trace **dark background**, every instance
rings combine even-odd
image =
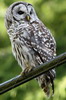
[[[55,38],[57,45],[57,55],[58,55],[66,51],[66,0],[21,0],[24,1],[31,3],[34,7],[37,13],[37,14],[44,24],[50,29],[52,33]],[[9,38],[7,34],[6,29],[4,23],[4,19],[6,10],[10,4],[18,0],[0,0],[0,83],[1,83],[11,78],[16,76],[16,75],[20,74],[21,70],[21,69],[18,64],[16,60],[14,58],[11,51],[11,46]],[[45,95],[41,89],[38,84],[35,80],[33,80],[29,82],[14,89],[0,96],[0,100],[47,100],[46,96]],[[66,100],[66,64],[65,64],[57,68],[56,69],[57,73],[55,83],[55,94],[53,98],[49,99],[50,100]]]

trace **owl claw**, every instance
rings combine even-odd
[[[26,67],[23,72],[22,71],[20,75],[23,75],[21,76],[25,75],[27,75],[25,74],[30,72],[35,68],[33,67]]]

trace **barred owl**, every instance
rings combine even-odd
[[[56,56],[56,44],[54,39],[50,31],[46,27],[39,19],[37,16],[35,11],[32,5],[28,3],[24,2],[16,2],[14,3],[7,9],[5,19],[5,24],[7,29],[8,35],[9,35],[12,47],[13,55],[14,55],[16,60],[17,60],[23,71],[27,72],[28,71],[34,67],[35,67],[48,61]],[[53,70],[50,70],[42,75],[41,75],[35,79],[38,81],[38,82],[40,86],[43,90],[49,97],[49,95],[53,94],[54,90],[54,81],[56,74],[55,69],[51,69]],[[50,91],[52,87],[52,93]]]

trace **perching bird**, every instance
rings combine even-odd
[[[8,35],[9,35],[12,47],[13,54],[21,67],[24,73],[25,72],[29,72],[32,68],[44,63],[52,59],[56,56],[56,43],[52,35],[51,34],[51,33],[46,27],[39,19],[37,16],[35,11],[32,5],[28,3],[24,2],[20,1],[22,2],[16,2],[11,5],[7,10],[5,18],[5,24],[7,29]],[[55,69],[51,69],[53,70],[50,70],[44,74],[36,78],[39,84],[43,90],[48,96],[51,95],[51,94],[50,89],[51,91],[50,86],[52,89],[52,93],[54,93],[54,82],[53,82],[55,78],[56,74]]]

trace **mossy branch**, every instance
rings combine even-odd
[[[64,53],[49,61],[35,68],[34,69],[34,70],[28,73],[27,72],[25,76],[19,75],[5,82],[0,84],[0,94],[2,94],[20,85],[25,83],[34,78],[44,73],[49,70],[59,66],[60,65],[64,63],[66,63],[66,52]]]

